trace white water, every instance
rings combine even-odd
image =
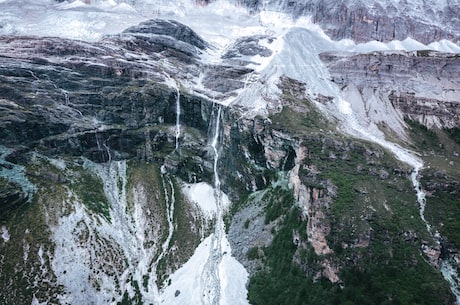
[[[433,232],[431,226],[425,217],[426,195],[422,187],[421,187],[418,175],[420,169],[416,168],[411,175],[411,179],[415,189],[417,196],[417,200],[419,204],[420,217],[425,224],[426,228],[429,233],[433,238],[437,244],[440,249],[441,247],[441,237],[438,231]],[[455,267],[454,268],[455,263],[452,258],[448,257],[440,261],[440,270],[444,278],[449,282],[452,292],[455,296],[457,305],[460,305],[460,277]]]
[[[454,267],[454,262],[450,261],[450,259],[447,259],[442,261],[440,267],[441,272],[444,277],[449,283],[451,287],[451,289],[455,296],[457,305],[460,305],[460,277],[457,271]]]
[[[215,224],[214,232],[203,240],[187,263],[170,276],[171,283],[161,294],[160,303],[171,304],[234,305],[248,305],[246,284],[248,279],[248,273],[244,268],[231,254],[231,248],[225,233],[225,226],[222,218],[225,209],[229,204],[228,198],[220,189],[220,181],[218,169],[219,155],[219,142],[222,106],[216,104],[217,109],[210,143],[214,156],[213,168],[214,176],[214,188],[202,182],[184,186],[184,193],[191,202],[196,202],[206,217],[213,217]]]
[[[211,244],[209,257],[206,263],[201,277],[202,285],[202,296],[203,294],[202,304],[207,305],[220,304],[221,292],[220,276],[218,271],[222,258],[222,241],[224,233],[224,226],[222,218],[222,209],[220,183],[218,172],[218,164],[219,156],[218,145],[220,124],[221,106],[218,106],[217,116],[216,117],[214,135],[211,144],[211,146],[214,152],[214,164],[213,168],[214,172],[214,194],[217,208],[216,213],[216,222],[215,229],[210,241]]]
[[[175,145],[175,149],[178,150],[179,146],[179,140],[181,131],[180,118],[181,113],[180,100],[180,93],[179,86],[177,86],[177,90],[176,107],[176,122],[175,141],[176,139]]]
[[[155,266],[157,266],[161,259],[167,254],[169,247],[174,231],[174,219],[175,197],[175,192],[173,183],[171,179],[163,167],[162,168],[162,183],[164,191],[166,211],[166,216],[168,224],[168,235],[165,241],[162,246],[162,251],[155,262]],[[169,196],[168,187],[171,193]],[[165,180],[165,179],[167,179],[167,184]]]

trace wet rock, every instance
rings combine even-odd
[[[230,92],[244,87],[245,82],[245,78],[249,73],[253,72],[253,69],[243,67],[229,66],[211,66],[207,71],[204,77],[203,82],[206,87],[215,91],[222,93]]]

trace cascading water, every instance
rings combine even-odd
[[[419,158],[415,156],[413,152],[407,150],[394,143],[388,141],[378,136],[367,131],[360,123],[346,101],[345,101],[340,98],[338,100],[338,108],[347,110],[342,112],[345,116],[344,125],[344,129],[351,134],[378,144],[388,149],[400,160],[411,166],[413,169],[411,176],[412,183],[416,192],[417,201],[419,206],[419,215],[426,227],[427,231],[441,249],[441,237],[438,232],[433,232],[431,226],[424,216],[426,202],[425,199],[425,193],[420,184],[419,177],[419,172],[423,167],[423,162]],[[439,263],[442,274],[449,283],[451,288],[451,290],[457,299],[457,304],[460,305],[460,278],[449,258],[442,258]]]
[[[180,118],[181,113],[180,102],[180,91],[178,85],[176,89],[177,89],[176,108],[176,121],[175,140],[175,149],[178,150],[179,146],[179,140],[181,131]]]
[[[207,261],[204,267],[201,279],[202,283],[202,296],[203,294],[202,304],[207,305],[215,305],[220,303],[221,293],[221,285],[219,275],[219,266],[222,260],[222,244],[224,236],[224,225],[222,217],[222,196],[220,188],[220,181],[218,173],[218,166],[219,152],[218,145],[220,129],[221,106],[218,106],[213,137],[211,144],[214,154],[214,162],[213,166],[214,176],[214,194],[216,202],[216,222],[215,229],[210,242],[211,242],[210,253]]]
[[[451,289],[455,296],[457,305],[460,305],[460,276],[457,271],[454,267],[454,263],[453,262],[452,263],[450,258],[448,258],[443,260],[440,264],[440,268],[441,272],[444,277],[449,283],[451,287]]]
[[[344,133],[373,142],[389,150],[400,160],[413,168],[412,182],[417,194],[417,198],[420,208],[420,216],[432,238],[439,243],[441,238],[438,233],[432,231],[431,226],[426,220],[424,215],[425,207],[425,195],[418,180],[418,172],[423,166],[423,162],[412,152],[386,140],[383,134],[375,124],[365,115],[366,111],[359,113],[355,111],[358,106],[353,104],[353,100],[347,101],[343,98],[343,93],[340,88],[330,81],[331,77],[327,68],[318,55],[323,52],[333,50],[341,51],[338,45],[317,35],[315,30],[296,28],[284,35],[284,46],[282,50],[265,70],[267,80],[271,78],[271,83],[283,75],[300,80],[309,85],[307,94],[311,96],[321,95],[334,97],[335,102],[328,105],[317,103],[318,108],[331,117],[335,117],[342,122],[341,128]],[[449,258],[444,258],[440,263],[442,273],[445,279],[450,283],[451,289],[457,298],[457,303],[460,305],[459,278]]]
[[[172,181],[164,166],[161,167],[162,179],[162,183],[164,190],[165,201],[166,209],[166,216],[168,224],[168,235],[165,241],[162,245],[162,250],[155,263],[156,267],[160,261],[167,253],[169,245],[173,235],[174,229],[174,225],[173,221],[175,204],[175,195],[174,186]],[[168,188],[171,190],[169,195]]]
[[[440,249],[441,247],[441,237],[438,231],[433,232],[430,224],[426,219],[424,214],[426,202],[425,197],[425,193],[420,184],[418,176],[420,168],[415,168],[411,176],[411,179],[417,194],[417,200],[419,205],[420,213],[420,219],[424,222],[428,232],[433,238],[437,244]],[[446,257],[441,259],[439,264],[440,270],[444,278],[449,282],[452,292],[455,296],[457,305],[460,305],[460,277],[455,268],[451,257]]]

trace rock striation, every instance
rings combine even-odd
[[[401,1],[397,3],[391,0],[363,1],[350,0],[334,1],[329,0],[325,1],[312,0],[304,1],[259,1],[238,1],[249,8],[253,13],[262,10],[274,10],[289,14],[295,17],[306,16],[311,17],[312,21],[320,25],[333,40],[350,39],[356,42],[364,42],[374,40],[385,42],[395,40],[404,40],[409,37],[426,44],[443,39],[459,42],[460,34],[458,30],[460,25],[457,17],[460,13],[460,5],[455,1],[444,4],[439,4],[434,1]]]
[[[327,296],[355,295],[362,278],[371,279],[364,284],[394,278],[394,269],[410,280],[399,286],[417,289],[415,295],[425,292],[447,305],[454,302],[446,283],[426,265],[420,249],[436,264],[438,252],[430,252],[435,243],[417,216],[419,212],[409,180],[410,171],[380,146],[339,134],[335,121],[326,119],[315,106],[317,102],[331,103],[332,97],[308,96],[308,84],[282,75],[278,80],[279,95],[267,116],[246,117],[238,106],[221,108],[215,101],[236,95],[257,72],[250,58],[272,56],[268,46],[274,39],[267,34],[240,38],[213,64],[205,63],[200,56],[213,48],[189,28],[175,21],[151,20],[95,43],[54,38],[20,37],[0,37],[0,179],[1,261],[0,290],[11,292],[0,297],[5,303],[153,303],[157,301],[151,292],[168,285],[168,276],[187,260],[215,223],[188,201],[181,189],[186,183],[213,182],[215,166],[218,170],[222,189],[234,204],[226,214],[228,235],[235,257],[245,265],[252,276],[276,281],[275,290],[287,275],[286,285],[308,285]],[[444,127],[458,127],[458,58],[444,53],[390,53],[350,54],[325,53],[320,56],[329,67],[331,78],[350,97],[359,95],[369,113],[383,113],[379,102],[385,101],[396,122],[404,116],[425,121],[430,110],[431,123]],[[385,285],[361,293],[379,293],[379,303],[387,302],[398,287]],[[216,129],[220,132],[216,146],[209,145]],[[216,113],[220,114],[222,128],[216,128]],[[420,86],[434,88],[439,91],[420,90]],[[220,156],[214,165],[214,147]],[[83,281],[73,281],[75,275]]]
[[[460,115],[459,99],[460,93],[460,59],[457,55],[426,51],[416,51],[414,52],[374,52],[366,54],[339,54],[325,53],[321,54],[321,58],[329,68],[332,80],[345,90],[354,90],[358,95],[362,95],[368,110],[373,108],[372,99],[364,96],[370,92],[370,96],[377,96],[377,100],[385,100],[400,113],[429,127],[435,126],[441,128],[458,128],[460,123],[458,119]]]

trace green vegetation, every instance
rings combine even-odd
[[[448,242],[449,245],[460,249],[460,198],[459,181],[453,182],[450,177],[437,177],[433,174],[427,174],[422,181],[423,185],[427,186],[427,184],[432,185],[426,197],[426,208],[425,212],[428,222],[432,224]]]
[[[246,254],[249,260],[254,260],[259,258],[259,249],[256,245],[255,247],[251,247],[247,252]]]
[[[19,205],[11,206],[4,218],[0,220],[0,227],[4,226],[8,231],[10,239],[7,243],[0,239],[0,255],[2,259],[0,266],[0,304],[31,304],[34,296],[41,302],[47,300],[49,304],[58,304],[57,293],[62,292],[62,287],[59,286],[52,270],[50,258],[46,254],[39,258],[40,247],[43,253],[54,253],[54,245],[51,239],[49,224],[55,222],[54,210],[65,211],[61,203],[67,191],[59,181],[53,181],[51,177],[55,177],[60,172],[48,163],[40,159],[26,165],[26,171],[30,180],[37,188],[35,195],[29,202]],[[41,276],[46,277],[46,281],[37,281],[35,276],[37,270],[43,270]],[[3,201],[0,205],[7,203]]]
[[[456,142],[458,144],[460,144],[460,128],[452,128],[450,129],[444,129],[444,131],[448,134],[450,138]]]
[[[265,225],[275,220],[286,213],[292,206],[294,202],[294,199],[291,191],[280,186],[277,186],[265,194],[261,201],[268,202],[268,203],[265,207]]]
[[[460,172],[460,168],[458,165],[460,162],[460,128],[445,129],[441,130],[434,128],[430,130],[424,126],[410,120],[406,119],[406,121],[411,127],[410,136],[414,143],[414,149],[425,152],[422,157],[425,162],[425,168],[422,173],[422,186],[427,192],[426,201],[425,216],[429,223],[433,225],[434,229],[440,232],[441,236],[446,240],[449,246],[460,247],[460,206],[459,194]]]
[[[110,222],[110,205],[104,192],[103,185],[101,179],[95,174],[88,171],[83,171],[79,172],[74,181],[72,181],[72,185],[78,197],[88,210],[101,216]]]
[[[418,149],[424,150],[435,149],[439,149],[438,144],[439,144],[437,135],[434,131],[429,129],[425,126],[415,121],[405,118],[405,122],[409,125],[411,133],[411,138],[413,139],[414,143]]]
[[[131,298],[130,298],[128,293],[126,290],[124,293],[121,301],[116,303],[118,304],[116,305],[144,305],[142,298],[142,294],[141,294],[138,282],[134,280],[134,282],[132,278],[129,280],[133,283],[135,295]]]
[[[270,118],[273,124],[273,128],[290,133],[294,135],[300,134],[317,133],[321,130],[331,130],[335,128],[332,122],[324,117],[311,100],[307,99],[304,94],[305,88],[305,84],[300,83],[296,80],[284,77],[279,85],[278,85],[282,91],[281,100],[283,104],[283,108],[280,112],[273,115]]]
[[[266,268],[251,277],[248,289],[248,298],[251,304],[256,305],[287,304],[291,305],[304,304],[328,304],[334,294],[339,289],[337,285],[332,285],[328,280],[322,280],[318,282],[314,282],[311,275],[306,275],[300,266],[293,261],[295,255],[297,251],[297,247],[292,241],[292,234],[293,230],[304,231],[306,224],[300,217],[300,212],[297,208],[292,207],[287,214],[274,238],[272,244],[264,250],[266,258]]]
[[[360,141],[313,137],[304,138],[303,144],[309,151],[299,175],[304,184],[317,189],[323,201],[332,200],[330,206],[322,208],[327,215],[325,220],[330,228],[327,240],[334,253],[318,257],[305,240],[306,236],[301,236],[301,242],[293,244],[293,232],[305,232],[306,225],[292,200],[283,192],[267,192],[265,198],[269,201],[265,210],[267,222],[280,218],[272,244],[263,250],[264,269],[252,276],[249,285],[249,299],[253,305],[288,304],[448,304],[454,301],[447,285],[439,272],[427,263],[420,250],[422,240],[434,243],[419,216],[415,194],[408,176],[407,168],[386,151],[372,144]],[[325,259],[339,268],[340,283],[334,284],[323,278],[315,278],[322,269],[321,262]],[[249,249],[247,258],[256,258],[255,249]],[[337,188],[331,193],[327,181],[331,182]],[[284,200],[291,200],[292,204],[283,204]]]
[[[330,126],[318,110],[315,109],[313,105],[311,105],[309,101],[305,101],[305,105],[307,105],[307,110],[301,112],[296,110],[290,106],[283,106],[281,112],[275,114],[270,117],[274,128],[287,132],[291,132],[295,134],[313,132],[318,132],[319,129],[330,129]]]

